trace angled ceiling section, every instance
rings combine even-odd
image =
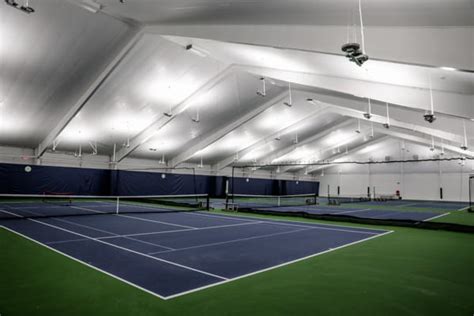
[[[217,141],[199,151],[195,155],[189,162],[196,162],[201,159],[207,164],[215,165],[219,168],[224,167],[234,161],[233,157],[240,162],[251,162],[262,158],[270,152],[295,140],[300,136],[304,138],[307,133],[311,133],[315,128],[333,121],[335,116],[329,115],[321,115],[321,107],[315,107],[297,97],[292,99],[293,105],[290,107],[284,104],[289,101],[289,96],[285,93],[282,97],[277,99],[275,103],[263,112],[229,133]],[[250,146],[259,142],[258,146],[247,152],[243,153],[239,156],[239,152]],[[287,87],[280,87],[279,83],[276,83],[281,91],[287,91]],[[227,160],[231,158],[227,163],[222,163],[223,160]],[[263,99],[269,99],[268,96]],[[266,102],[262,100],[259,102]]]
[[[177,156],[201,139],[224,128],[233,122],[244,116],[267,101],[280,96],[285,89],[275,85],[267,85],[265,98],[258,96],[256,92],[262,85],[260,78],[241,72],[230,72],[226,77],[209,90],[199,91],[195,98],[191,100],[187,109],[154,135],[151,139],[137,149],[131,156],[147,158],[163,158],[167,161]],[[198,116],[200,122],[195,122]]]
[[[209,40],[171,36],[165,37],[180,44],[191,42],[196,46],[211,52],[215,58],[240,66],[242,70],[284,81],[328,90],[360,98],[369,98],[405,107],[426,110],[430,105],[430,98],[429,87],[432,87],[436,111],[450,115],[468,118],[474,117],[474,109],[472,105],[474,97],[474,73],[455,71],[449,69],[433,68],[371,60],[362,67],[358,67],[348,61],[342,56],[284,49],[278,49],[253,45],[247,45]]]
[[[279,24],[314,25],[346,25],[348,20],[355,15],[357,2],[353,0],[341,0],[337,1],[327,0],[314,1],[302,0],[294,0],[290,2],[283,0],[234,0],[230,1],[212,0],[193,1],[179,0],[170,1],[164,0],[147,1],[147,0],[126,1],[122,4],[114,0],[98,0],[104,7],[103,12],[132,19],[149,24],[155,23],[166,24]],[[469,0],[452,0],[448,2],[432,0],[412,1],[408,0],[396,1],[385,1],[367,0],[363,2],[366,24],[372,26],[440,26],[473,25],[471,11],[473,3]]]
[[[102,153],[111,154],[113,144],[120,146],[126,144],[145,128],[167,113],[193,93],[204,83],[224,69],[225,65],[210,58],[198,56],[171,42],[159,37],[145,35],[127,56],[108,79],[58,137],[59,144],[58,149],[74,146],[90,142],[97,142],[106,146],[102,148]]]
[[[50,128],[56,124],[109,61],[111,57],[135,31],[128,25],[103,15],[94,15],[64,1],[36,1],[32,3],[37,11],[33,14],[27,15],[2,3],[0,10],[0,144],[14,146],[35,147],[48,133]]]

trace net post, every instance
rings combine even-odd
[[[206,199],[206,210],[209,211],[210,211],[210,196],[211,195],[207,194]]]
[[[281,198],[279,195],[277,198],[277,205],[280,206],[281,206]]]
[[[474,175],[470,175],[469,180],[469,205],[468,212],[473,213],[474,211]]]
[[[117,196],[116,203],[116,214],[119,214],[119,205],[120,197]]]
[[[232,180],[231,185],[232,185],[231,189],[232,203],[235,203],[234,198],[235,188],[235,184],[234,180],[235,176],[235,166],[232,166]]]

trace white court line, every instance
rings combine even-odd
[[[263,219],[260,217],[244,215],[235,215],[231,214],[219,215],[214,215],[198,213],[186,213],[192,215],[205,216],[209,217],[222,218],[230,217],[234,219],[245,220],[257,219],[261,219],[262,223],[275,224],[295,226],[303,227],[314,226],[318,228],[330,229],[337,231],[351,231],[346,229],[334,228],[325,227],[327,226],[338,227],[357,228],[355,227],[333,224],[329,224],[323,223],[325,224],[318,223],[297,221],[293,221],[276,219]],[[387,232],[387,230],[377,229],[359,228],[362,229],[367,229],[373,231],[383,232]],[[297,223],[305,224],[309,225],[298,225]],[[361,231],[366,233],[375,234],[373,233],[367,232]],[[358,232],[354,230],[353,232]]]
[[[93,230],[113,235],[114,236],[109,236],[109,238],[122,238],[131,240],[145,244],[152,245],[158,247],[159,247],[170,250],[174,250],[174,248],[169,247],[162,245],[136,239],[129,236],[121,236],[118,234],[108,231],[100,229],[90,226],[77,223],[63,219],[55,218],[53,218],[53,220],[57,220],[63,222]],[[97,237],[99,238],[94,238],[92,239],[96,240],[101,237]],[[106,237],[108,236],[103,236]]]
[[[164,234],[180,232],[197,231],[215,229],[223,228],[240,226],[258,224],[266,222],[258,221],[236,224],[213,226],[193,229],[185,229],[165,231],[154,232],[140,233],[120,235],[116,234],[112,236],[98,237],[95,238],[89,237],[95,240],[100,240],[120,238],[126,238],[139,236],[143,236],[159,234]],[[62,241],[50,242],[46,242],[46,244],[57,244],[71,242],[75,242],[88,240],[90,239],[81,238],[83,239],[74,239]],[[160,245],[156,245],[162,247],[167,247]],[[133,238],[133,240],[139,240]],[[300,226],[303,227],[305,226]],[[152,244],[155,245],[157,244]]]
[[[75,207],[71,205],[59,205],[47,204],[47,203],[40,206],[8,206],[9,208],[14,209],[22,210],[23,209],[42,209],[47,208],[49,209],[69,207]],[[92,205],[95,207],[103,207],[108,206],[112,207],[115,205],[110,204],[108,205]],[[88,206],[92,206],[90,205],[85,205]]]
[[[196,229],[196,227],[187,226],[183,225],[175,224],[167,222],[160,221],[147,219],[143,219],[141,218],[135,217],[128,215],[117,214],[105,213],[82,207],[75,207],[73,208],[91,211],[99,213],[106,215],[115,215],[121,217],[129,218],[143,221],[150,222],[158,223],[163,224],[179,227],[191,229]]]
[[[429,218],[422,221],[429,221],[439,218],[446,216],[450,214],[449,212],[445,213]]]
[[[13,213],[2,209],[1,208],[0,212],[3,212],[7,214],[15,216],[16,217],[23,218],[25,217],[18,214]]]
[[[365,211],[376,210],[374,211],[378,211],[380,210],[369,208],[365,209],[361,209],[349,211],[345,211],[332,213],[333,214],[344,214],[353,213]]]
[[[192,229],[171,230],[169,231],[152,232],[146,233],[140,233],[124,235],[119,235],[119,237],[140,236],[152,235],[159,234],[164,234],[180,232],[197,231],[216,229],[223,228],[240,226],[257,224],[264,223],[266,223],[262,221],[252,221],[254,222],[249,222],[238,224],[221,225],[217,226],[212,226],[200,228]],[[101,237],[97,239],[107,239],[114,238],[116,237]]]
[[[383,233],[337,247],[333,248],[301,258],[297,259],[267,268],[256,271],[233,278],[228,279],[208,285],[197,288],[172,295],[167,296],[163,296],[148,290],[128,281],[89,264],[71,256],[33,239],[27,236],[5,227],[6,230],[23,237],[35,243],[45,247],[55,252],[63,255],[73,260],[103,273],[150,294],[161,299],[166,300],[172,299],[178,297],[195,292],[209,288],[251,276],[268,271],[288,265],[311,258],[360,243],[392,233],[394,231],[386,231]],[[214,216],[222,218],[224,216]],[[338,225],[330,225],[334,227]],[[235,217],[234,215],[229,217]],[[156,259],[155,257],[150,257]],[[137,253],[143,255],[143,254]]]
[[[456,212],[460,211],[464,211],[469,209],[470,207],[471,206],[466,206],[466,207],[458,209],[459,210],[455,210]]]
[[[178,224],[174,224],[167,222],[141,218],[128,215],[121,215],[120,213],[116,216],[127,218],[144,221],[148,222],[159,223],[173,226],[185,228],[192,230],[197,229],[199,228],[185,225]]]
[[[73,239],[57,241],[45,242],[43,243],[49,245],[61,244],[65,243],[74,242],[86,241],[89,239],[82,238],[80,239]]]
[[[42,222],[34,219],[26,219],[31,221],[47,226],[57,229],[62,230],[69,233],[83,237],[87,239],[91,240],[113,247],[145,257],[179,267],[192,271],[201,273],[218,279],[227,280],[227,278],[214,274],[187,266],[166,260],[164,259],[158,258],[142,253],[129,249],[123,247],[97,239],[92,238],[82,234],[75,232],[47,223]]]
[[[270,267],[243,275],[223,281],[201,287],[197,288],[187,291],[172,295],[166,297],[165,300],[171,299],[188,294],[209,288],[227,283],[258,274],[295,263],[301,261],[318,256],[340,249],[354,245],[360,243],[392,233],[394,231],[386,231],[386,232],[378,235],[369,237],[361,240],[350,243],[337,247],[301,258]]]
[[[262,235],[235,239],[227,241],[211,243],[187,247],[174,249],[174,250],[161,251],[157,252],[149,253],[150,255],[157,254],[173,252],[177,251],[194,249],[207,247],[232,243],[257,239],[288,234],[314,229],[316,228],[309,227],[308,228],[291,231],[282,232]]]
[[[412,203],[410,204],[403,204],[396,206],[395,207],[399,208],[409,206],[414,206],[419,204],[421,203]]]
[[[92,230],[99,232],[108,234],[113,236],[114,237],[119,237],[119,235],[115,233],[90,226],[81,224],[71,221],[65,220],[67,219],[55,218],[50,219],[52,220],[56,220],[65,223]],[[170,250],[173,250],[173,248],[161,245],[139,240],[131,237],[123,237],[123,238],[131,240],[145,244],[151,245],[159,247]],[[27,211],[30,213],[37,215],[42,215],[36,213],[32,211]],[[87,237],[95,240],[97,239],[89,236]],[[102,211],[98,213],[102,214]],[[80,209],[82,208],[74,207]],[[83,210],[87,210],[89,209],[85,209]]]
[[[345,232],[354,233],[370,234],[373,235],[380,234],[378,233],[365,231],[359,230],[339,229],[327,227],[314,226],[304,225],[291,224],[281,223],[267,223],[270,224],[281,225],[286,226],[305,227],[309,227],[315,229],[328,230]]]
[[[392,233],[393,231],[378,230],[384,233],[350,243],[305,257],[267,268],[229,279],[205,286],[186,291],[165,297],[150,291],[128,281],[120,278],[96,267],[90,265],[80,260],[63,253],[22,234],[5,227],[5,229],[30,240],[49,249],[61,254],[71,259],[81,263],[94,269],[102,272],[114,278],[122,281],[134,287],[142,290],[148,293],[165,300],[171,299],[208,288],[216,286],[233,281],[271,270],[288,265],[314,257],[330,252],[356,244],[360,243]],[[236,218],[242,215],[227,215],[217,216],[200,214],[196,213],[195,215],[199,215],[220,218],[231,217],[237,219],[244,220],[246,219]],[[288,221],[274,220],[266,220],[261,223],[271,223],[280,222],[277,224],[288,225]],[[298,225],[296,226],[308,227],[327,228],[319,226],[313,224],[308,226]],[[326,226],[342,227],[340,225],[324,224]],[[247,221],[256,217],[242,216],[249,219]],[[371,234],[370,232],[366,232],[367,234]],[[140,253],[136,254],[145,255]],[[191,212],[186,214],[192,214]],[[85,239],[91,239],[90,237]],[[114,247],[116,245],[110,245]],[[253,223],[251,222],[247,224]]]
[[[161,299],[166,300],[167,298],[151,291],[146,289],[116,275],[110,273],[104,270],[76,258],[47,245],[16,231],[11,229],[4,226],[0,226],[2,228],[12,233],[22,237],[36,244],[44,247],[54,252],[64,256],[74,261],[82,264],[92,269],[103,273],[115,279],[123,282],[133,287],[143,291]]]

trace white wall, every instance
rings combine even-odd
[[[319,178],[320,182],[320,195],[327,195],[327,186],[330,185],[331,189],[331,195],[336,195],[338,184],[341,188],[341,196],[350,195],[362,195],[367,193],[367,188],[369,184],[372,189],[375,185],[376,194],[395,194],[395,190],[400,190],[401,194],[404,199],[428,200],[440,200],[439,192],[439,188],[443,187],[443,200],[450,201],[469,201],[469,175],[474,173],[470,168],[462,171],[464,172],[450,173],[406,173],[402,175],[400,173],[370,174],[366,173],[352,174],[328,174]]]

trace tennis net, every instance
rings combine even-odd
[[[86,196],[30,195],[0,195],[0,219],[36,218],[89,215],[119,214],[189,212],[209,209],[209,196],[206,194],[197,194],[193,195],[165,195],[143,196]]]
[[[227,195],[226,202],[226,209],[228,209],[230,205],[236,205],[240,208],[247,209],[255,208],[276,207],[292,206],[315,205],[317,201],[317,195],[314,193],[310,194],[284,195],[259,195],[237,194],[231,194]]]

